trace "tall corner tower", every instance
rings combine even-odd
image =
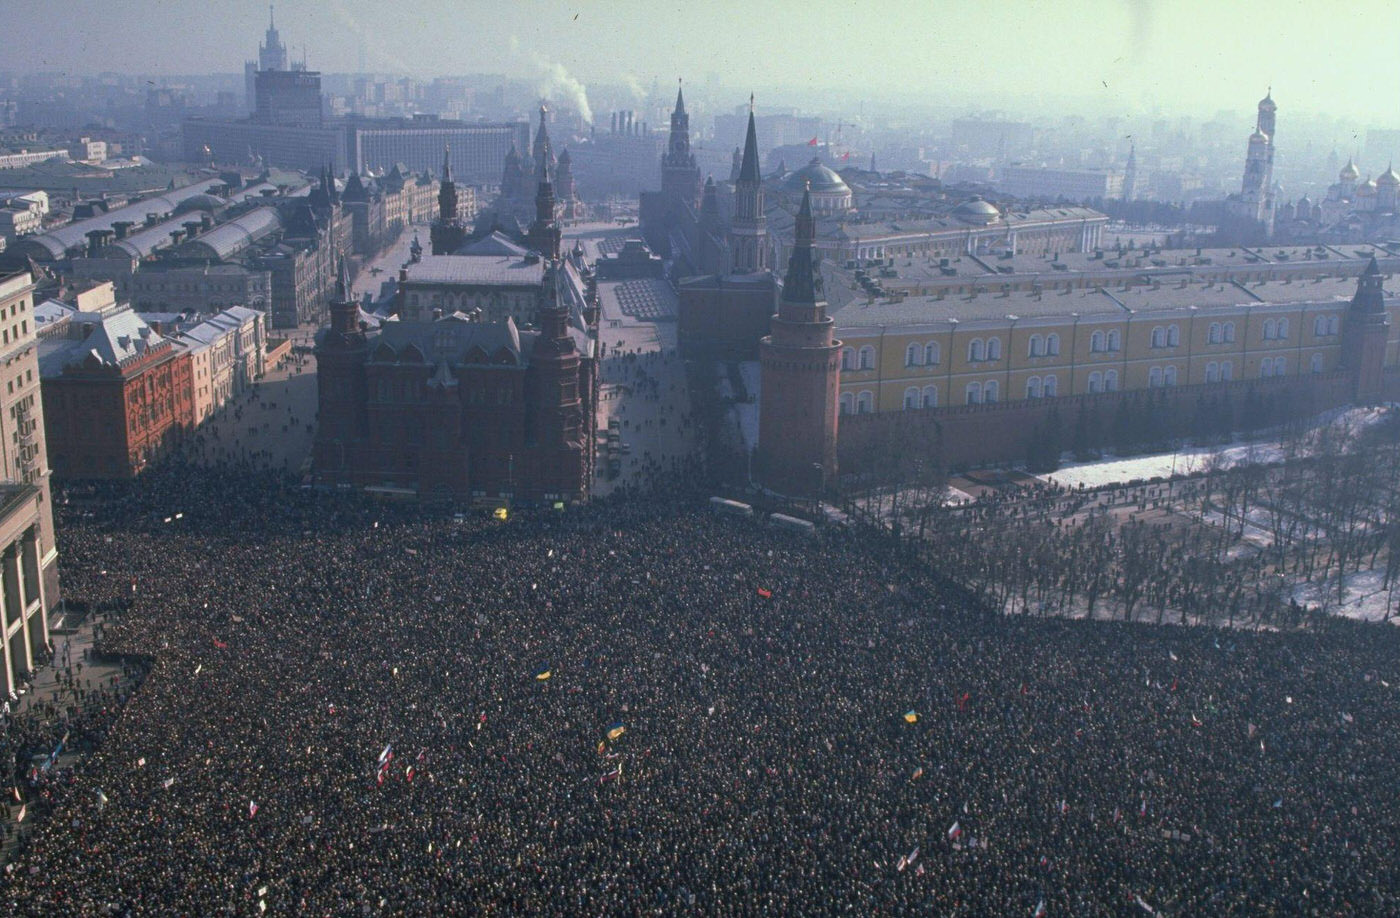
[[[1361,403],[1372,403],[1379,400],[1383,392],[1385,352],[1389,335],[1389,315],[1386,308],[1382,274],[1374,255],[1358,280],[1358,287],[1346,314],[1342,350],[1342,363],[1352,376],[1354,400]]]
[[[840,342],[834,338],[834,322],[818,289],[814,248],[815,222],[807,189],[796,220],[794,244],[777,313],[771,320],[771,333],[760,341],[760,402],[757,468],[760,483],[773,491],[794,496],[820,496],[837,481],[837,442]]]
[[[759,165],[753,107],[751,98],[746,138],[735,188],[733,211],[730,234],[733,272],[739,274],[759,272],[769,269],[764,195]]]

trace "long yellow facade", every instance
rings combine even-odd
[[[1339,366],[1346,300],[1292,305],[1256,304],[1231,307],[1177,309],[1125,315],[1063,316],[962,321],[955,318],[923,325],[844,327],[837,332],[842,340],[841,409],[843,413],[887,412],[939,406],[1215,382],[1333,371]],[[1386,366],[1400,361],[1400,307],[1389,305],[1392,333],[1387,345]]]

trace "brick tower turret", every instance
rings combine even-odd
[[[1374,255],[1358,280],[1358,287],[1346,314],[1341,362],[1352,374],[1353,398],[1360,403],[1372,403],[1380,399],[1383,390],[1385,350],[1389,334],[1389,317],[1385,305],[1382,275]]]
[[[328,483],[353,483],[356,464],[355,444],[361,441],[367,428],[364,374],[363,369],[367,354],[366,337],[359,324],[359,308],[350,286],[344,262],[341,258],[335,298],[330,306],[331,326],[319,333],[315,351],[317,363],[318,420],[314,446],[314,463],[319,475]]]
[[[820,293],[814,254],[815,227],[809,190],[805,191],[795,227],[795,240],[777,313],[771,320],[771,334],[760,341],[760,395],[758,473],[760,483],[773,491],[794,496],[817,496],[827,491],[836,480],[840,342],[834,339],[834,320],[826,314],[826,304]]]

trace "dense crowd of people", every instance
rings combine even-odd
[[[700,501],[629,501],[494,521],[298,489],[269,473],[168,469],[133,485],[74,495],[62,509],[64,591],[92,603],[131,603],[106,625],[101,651],[151,660],[149,673],[0,879],[0,911],[13,916],[144,914],[424,915],[428,914],[985,915],[1372,915],[1400,913],[1400,834],[1391,803],[1400,772],[1392,740],[1400,726],[1400,655],[1391,630],[1342,621],[1299,632],[1242,632],[988,615],[958,589],[852,532],[832,530],[813,538],[707,512]]]

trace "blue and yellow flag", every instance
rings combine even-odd
[[[496,520],[503,521],[507,521],[509,514],[508,509],[504,507],[498,507],[493,510],[493,515]]]
[[[539,681],[548,681],[552,676],[552,670],[546,667],[541,669],[536,672],[534,678]]]
[[[623,723],[617,722],[610,726],[607,731],[607,736],[609,740],[615,740],[625,733],[626,729]]]
[[[905,721],[912,724],[917,722],[918,718],[917,712],[911,709],[904,713],[903,717]]]

